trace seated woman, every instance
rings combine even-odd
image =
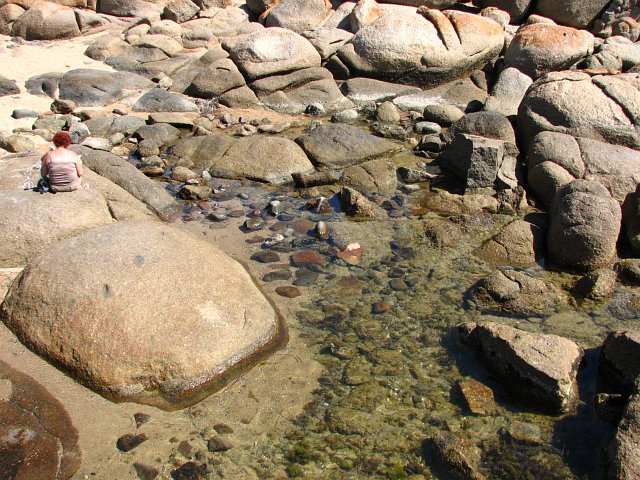
[[[54,193],[59,192],[68,192],[82,188],[80,176],[84,175],[80,156],[74,152],[66,149],[72,143],[69,134],[65,132],[60,132],[53,136],[53,143],[55,148],[50,150],[42,159],[41,173],[42,177],[48,181],[50,190]]]

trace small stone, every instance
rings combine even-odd
[[[298,269],[295,274],[296,278],[293,282],[293,285],[300,286],[311,286],[316,284],[318,279],[318,273],[305,269]]]
[[[280,256],[276,252],[270,251],[262,251],[253,254],[250,258],[255,261],[262,263],[274,263],[280,261]]]
[[[397,291],[403,291],[408,289],[409,288],[406,282],[402,279],[398,278],[393,279],[389,281],[389,286],[392,290]]]
[[[36,111],[28,109],[21,108],[17,109],[14,109],[11,115],[11,117],[15,119],[30,118],[37,118],[39,114]]]
[[[196,448],[187,441],[182,441],[178,446],[177,451],[185,457],[188,458],[192,458],[195,452]]]
[[[209,452],[223,452],[229,450],[234,447],[233,443],[225,437],[217,435],[209,439],[207,446]]]
[[[438,123],[426,121],[421,122],[417,122],[414,126],[414,131],[418,133],[425,134],[439,134],[442,129]]]
[[[56,99],[51,103],[50,109],[53,113],[60,114],[69,114],[73,112],[76,107],[75,101],[67,100]]]
[[[265,282],[269,282],[287,280],[291,278],[291,271],[282,269],[284,270],[279,270],[272,272],[267,273],[261,278]]]
[[[212,195],[212,191],[211,187],[206,186],[194,185],[184,185],[178,192],[178,196],[183,199],[188,200],[204,200],[208,199]]]
[[[279,215],[283,211],[284,207],[283,203],[277,200],[274,200],[268,203],[267,210],[268,212],[275,216]]]
[[[264,241],[262,242],[265,247],[269,247],[283,242],[285,240],[285,236],[279,233],[277,233],[273,235],[264,239]]]
[[[494,415],[498,408],[495,402],[494,395],[492,389],[474,379],[468,379],[458,383],[458,386],[470,410],[473,414],[485,416],[486,415]]]
[[[316,237],[322,240],[327,240],[329,237],[330,233],[329,228],[326,222],[322,221],[321,221],[316,224],[315,229]]]
[[[174,480],[199,480],[207,477],[207,468],[206,464],[198,464],[194,462],[188,462],[171,472],[171,478]]]
[[[152,480],[156,478],[159,474],[159,469],[149,465],[137,462],[132,465],[133,466],[139,479],[142,480]]]
[[[138,428],[142,425],[150,421],[151,417],[150,415],[143,413],[135,413],[134,415],[134,419],[136,423],[136,427]]]
[[[119,450],[123,452],[128,452],[141,444],[149,438],[143,433],[139,434],[126,434],[117,439],[116,445]]]
[[[388,302],[384,301],[378,301],[372,305],[372,313],[377,314],[384,313],[390,311],[392,307],[391,306]]]
[[[302,251],[293,253],[291,256],[292,263],[297,267],[304,267],[314,265],[324,266],[326,263],[326,257],[318,252],[314,251]]]
[[[254,230],[258,230],[262,228],[265,224],[264,220],[262,218],[258,217],[254,217],[246,220],[244,225],[246,229],[251,231]]]
[[[324,107],[321,103],[317,102],[315,102],[310,104],[306,106],[305,112],[306,114],[319,116],[323,115],[327,112],[326,111]]]
[[[174,181],[181,182],[186,182],[189,180],[197,179],[198,175],[188,168],[181,166],[177,166],[172,169],[171,176]]]
[[[301,294],[300,290],[298,288],[291,286],[283,286],[275,288],[275,292],[279,295],[288,298],[294,298],[300,296]]]
[[[218,423],[213,426],[214,429],[218,434],[223,435],[230,434],[234,432],[233,428],[227,424],[223,423]]]
[[[506,433],[512,441],[529,444],[537,445],[541,445],[545,443],[541,437],[541,433],[540,429],[537,425],[518,421],[514,421],[506,428]]]
[[[209,219],[215,222],[220,222],[224,221],[228,219],[228,215],[227,215],[223,213],[217,213],[215,212],[208,215]]]

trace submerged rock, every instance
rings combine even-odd
[[[152,222],[123,222],[93,230],[60,243],[32,261],[13,285],[2,306],[0,316],[5,324],[27,345],[48,360],[62,367],[78,380],[106,397],[119,401],[135,401],[169,409],[180,408],[203,398],[286,342],[286,329],[280,317],[242,266],[211,245],[175,228]],[[159,296],[149,295],[150,290],[164,292]]]
[[[478,466],[480,459],[478,453],[473,448],[469,441],[454,433],[443,431],[439,431],[426,444],[427,450],[425,453],[437,469],[441,471],[445,478],[453,480],[484,480],[485,478],[478,470]]]
[[[77,471],[81,463],[81,453],[78,433],[65,409],[45,388],[30,377],[12,368],[0,360],[0,472],[3,478],[20,479],[70,479]]]
[[[559,336],[527,332],[496,323],[467,323],[458,327],[461,340],[476,351],[486,368],[496,374],[506,389],[514,395],[519,402],[534,405],[546,411],[557,412],[566,412],[571,410],[578,398],[578,393],[576,381],[577,370],[583,354],[583,350],[570,340]]]

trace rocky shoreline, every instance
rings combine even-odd
[[[14,108],[14,119],[33,119],[33,126],[0,133],[0,221],[0,268],[8,291],[0,308],[0,317],[18,341],[90,389],[111,400],[159,406],[150,417],[197,427],[198,437],[161,441],[160,424],[145,432],[120,434],[116,448],[139,461],[118,471],[133,478],[293,478],[515,478],[495,452],[506,447],[514,461],[536,448],[545,460],[530,465],[521,478],[636,478],[638,470],[638,292],[640,260],[638,193],[640,175],[638,6],[628,2],[423,1],[395,3],[362,1],[133,2],[0,3],[0,31],[15,38],[5,44],[18,51],[25,41],[54,40],[104,31],[84,52],[109,68],[78,68],[35,75],[18,85],[7,70],[0,78],[0,96],[28,94],[51,99],[48,113]],[[59,130],[68,130],[84,163],[90,190],[43,196],[31,190],[38,178],[39,149]],[[80,478],[86,465],[77,460],[78,438],[63,441],[75,460],[44,452],[43,474],[30,469],[25,451],[50,450],[42,434],[18,435],[15,425],[0,448],[8,451],[10,478]],[[2,358],[2,415],[10,415],[23,388],[39,398],[44,410],[71,408],[55,385],[53,398],[11,360]],[[532,428],[557,430],[571,417],[593,424],[589,468],[562,459],[551,434],[528,435]],[[250,419],[231,413],[233,400],[246,401],[236,384],[259,376],[262,388],[280,389],[293,397],[278,429],[269,415],[279,410],[272,391]],[[272,374],[255,373],[287,343],[289,327],[296,357]],[[250,459],[249,435],[266,436],[272,427],[284,436],[264,445],[260,465]],[[238,449],[233,448],[233,428],[225,421],[211,428],[206,419],[226,415],[248,426]],[[524,429],[505,409],[538,412]],[[229,384],[220,394],[230,408],[217,410],[208,396]],[[277,375],[299,377],[301,395],[289,384]],[[454,418],[461,415],[470,423],[487,420],[474,431]],[[154,451],[173,456],[171,462],[151,459]],[[94,474],[108,478],[110,459]],[[580,433],[556,433],[571,444]],[[441,364],[435,373],[421,372],[425,364]],[[61,420],[72,432],[78,415]],[[408,435],[394,447],[391,437]]]

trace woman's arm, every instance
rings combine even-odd
[[[42,178],[47,178],[48,174],[48,170],[49,154],[47,153],[42,157],[41,162],[41,174]]]
[[[81,177],[83,174],[83,169],[82,164],[81,155],[74,154],[76,155],[76,161],[74,162],[76,169],[76,170],[78,177]]]

